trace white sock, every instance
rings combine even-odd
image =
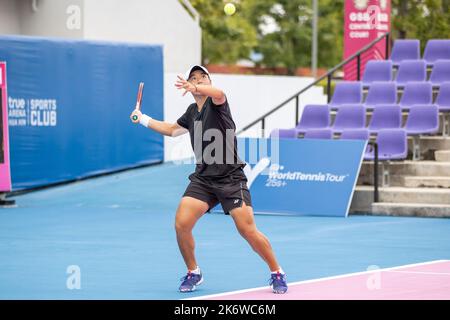
[[[200,274],[201,272],[200,268],[199,267],[198,265],[196,268],[197,269],[191,270],[188,271],[191,273],[196,274]]]
[[[281,274],[285,274],[285,273],[281,267],[277,270],[270,273],[275,274],[277,274],[279,272]]]

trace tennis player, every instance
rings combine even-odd
[[[238,231],[254,250],[267,264],[271,272],[270,285],[274,293],[285,293],[287,289],[286,275],[278,263],[267,237],[257,229],[254,219],[250,193],[246,183],[247,179],[243,171],[245,164],[238,157],[235,124],[232,118],[227,98],[223,91],[211,85],[211,79],[208,71],[204,66],[194,65],[186,74],[186,78],[179,76],[175,85],[179,90],[184,90],[183,95],[190,92],[195,100],[175,124],[156,120],[136,110],[131,114],[130,118],[137,114],[137,120],[133,123],[139,123],[148,128],[167,136],[176,136],[189,132],[191,143],[196,159],[196,170],[189,177],[190,182],[180,202],[176,213],[175,226],[178,245],[188,270],[186,275],[182,278],[179,292],[193,292],[203,281],[203,276],[195,257],[195,244],[192,231],[197,221],[207,212],[220,202],[225,213],[231,215]]]

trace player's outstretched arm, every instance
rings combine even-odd
[[[189,131],[176,123],[170,123],[162,121],[156,120],[143,114],[138,110],[134,110],[130,116],[133,123],[140,123],[148,128],[166,136],[170,136],[175,137],[183,134]],[[133,121],[133,117],[135,114],[137,117],[137,121]]]
[[[196,85],[192,83],[187,81],[182,77],[178,75],[178,79],[175,85],[178,89],[185,89],[183,96],[188,92],[201,95],[208,96],[212,98],[214,104],[218,105],[222,105],[226,101],[226,97],[224,93],[221,89],[214,87],[209,84],[198,84]]]

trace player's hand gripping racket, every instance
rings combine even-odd
[[[142,98],[143,92],[144,82],[140,82],[137,97],[137,101],[136,103],[135,110],[140,110]],[[136,122],[138,121],[138,117],[137,115],[133,115],[132,119],[135,123]]]

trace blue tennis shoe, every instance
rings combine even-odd
[[[191,292],[195,291],[197,286],[201,284],[203,281],[203,277],[201,272],[200,274],[188,272],[187,275],[181,278],[180,281],[182,281],[181,286],[180,284],[179,291],[182,292]]]
[[[272,273],[271,275],[271,279],[269,280],[269,284],[271,285],[273,293],[280,294],[285,294],[288,288],[286,280],[286,274],[278,272],[276,273]]]

